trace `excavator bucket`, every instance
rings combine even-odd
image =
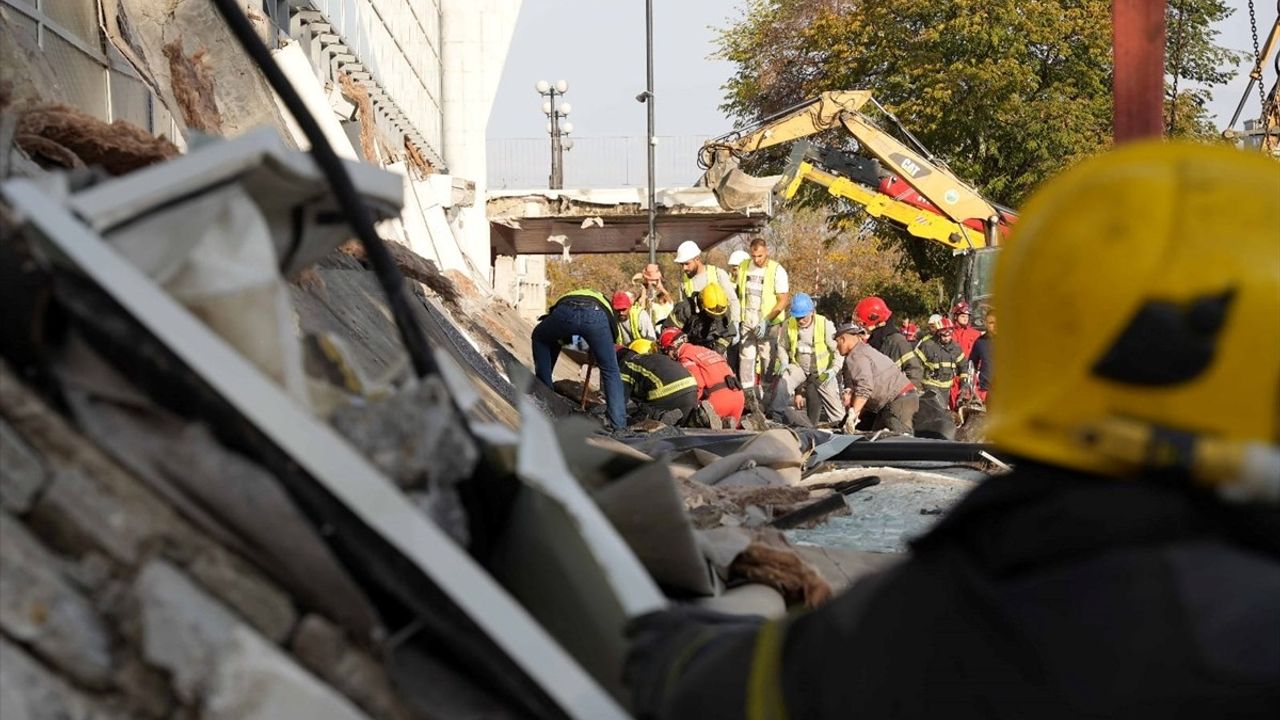
[[[777,175],[759,177],[748,174],[740,168],[738,159],[727,153],[718,153],[713,163],[709,166],[699,184],[713,189],[721,206],[729,210],[744,211],[753,208],[769,207],[774,187],[783,176]]]

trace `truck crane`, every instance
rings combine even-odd
[[[750,125],[706,142],[700,152],[699,163],[706,171],[701,183],[714,189],[727,208],[762,185],[761,180],[746,174],[739,166],[742,158],[760,150],[803,139],[840,127],[857,141],[859,154],[798,145],[787,170],[772,189],[783,199],[791,199],[805,180],[825,187],[830,194],[853,202],[872,216],[891,222],[915,237],[938,242],[966,256],[961,295],[972,303],[990,297],[991,272],[996,250],[1017,216],[1010,210],[988,201],[974,188],[957,177],[866,90],[829,91]],[[910,145],[883,130],[861,110],[870,103],[895,125]]]

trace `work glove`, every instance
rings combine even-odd
[[[673,667],[677,663],[686,664],[695,654],[694,650],[731,633],[755,630],[765,619],[754,615],[732,615],[709,610],[693,605],[675,605],[668,609],[650,613],[631,619],[625,627],[625,633],[631,644],[624,663],[623,680],[632,692],[633,710],[638,717],[654,717],[662,707],[671,690],[667,682],[678,679],[682,668]]]
[[[818,384],[824,384],[829,381],[832,377],[832,371],[825,371],[818,374]]]
[[[755,335],[757,339],[764,339],[768,335],[769,323],[767,319],[762,318],[755,329]]]

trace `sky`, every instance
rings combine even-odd
[[[487,131],[490,139],[544,137],[545,118],[540,109],[542,100],[533,87],[538,80],[569,82],[570,119],[577,137],[645,136],[646,108],[633,98],[645,88],[645,20],[643,0],[524,0]],[[656,131],[659,136],[719,135],[732,127],[718,107],[723,94],[721,87],[733,72],[729,63],[711,58],[717,31],[742,14],[743,0],[654,0]],[[1220,26],[1219,44],[1252,53],[1246,0],[1228,0],[1238,11]],[[1243,92],[1250,63],[1242,63],[1234,82],[1216,89],[1210,106],[1219,126],[1225,125]],[[1277,13],[1274,0],[1255,0],[1262,43]],[[1245,109],[1257,114],[1256,97]],[[1267,84],[1274,80],[1268,67]]]

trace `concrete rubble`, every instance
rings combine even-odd
[[[261,76],[249,65],[206,2],[104,1],[106,34],[180,122],[185,153],[122,123],[107,124],[48,103],[63,100],[28,83],[0,109],[0,160],[0,217],[0,298],[12,311],[0,334],[0,717],[9,718],[238,718],[625,717],[622,625],[679,597],[724,610],[772,615],[821,604],[858,577],[892,562],[906,535],[923,530],[990,466],[974,460],[900,469],[854,459],[871,442],[845,444],[822,432],[696,433],[659,426],[633,436],[605,437],[569,400],[531,380],[530,322],[488,290],[479,273],[442,271],[430,255],[449,231],[443,207],[410,200],[417,176],[362,116],[357,148],[339,148],[377,220],[440,370],[414,379],[385,296],[362,248],[348,243],[329,194]],[[851,513],[877,542],[842,548],[813,546],[800,529],[774,527],[775,520],[824,502],[812,523]],[[512,213],[585,214],[580,231],[608,237],[613,219],[600,197],[499,197]],[[697,214],[710,189],[663,196],[669,212]],[[9,45],[2,53],[40,76],[51,70],[39,56]],[[875,517],[921,506],[909,526],[876,525],[866,503],[878,503]],[[371,112],[361,86],[340,87],[358,117]],[[200,187],[199,161],[225,174],[213,188]],[[580,368],[563,358],[555,378],[572,384]],[[397,177],[355,162],[357,157],[406,170]],[[75,252],[87,248],[112,261],[94,267]],[[245,389],[259,388],[258,416],[246,408]],[[116,177],[58,172],[94,166]],[[199,140],[193,130],[236,138]],[[179,232],[195,216],[201,233]]]

